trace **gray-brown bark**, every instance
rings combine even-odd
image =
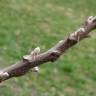
[[[30,55],[23,56],[22,60],[18,62],[17,63],[10,66],[6,68],[1,70],[0,73],[0,82],[1,82],[8,79],[12,77],[16,77],[21,76],[28,72],[30,69],[36,67],[34,66],[38,66],[47,62],[53,62],[57,60],[63,53],[74,45],[78,43],[81,40],[89,36],[88,33],[89,35],[89,31],[90,32],[96,28],[96,17],[90,16],[78,30],[72,33],[64,40],[59,41],[56,45],[46,52],[42,53],[40,53],[36,55],[28,54]]]

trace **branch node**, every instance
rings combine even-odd
[[[81,38],[81,34],[85,32],[85,28],[82,27],[80,28],[69,36],[70,41],[71,40],[75,40],[73,41],[79,42]]]
[[[39,55],[40,51],[40,49],[41,48],[37,47],[28,55],[24,55],[23,58],[23,59],[29,61],[30,62],[34,59],[35,59],[36,56]]]

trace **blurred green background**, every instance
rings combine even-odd
[[[79,28],[79,27],[89,15],[96,15],[96,0],[0,0],[0,69],[13,64],[19,60],[26,54],[27,54],[36,47],[39,46],[43,52],[47,50],[53,46],[60,40],[66,38],[67,35],[72,32]],[[91,33],[91,38],[87,39],[84,40],[66,52],[59,60],[54,63],[50,63],[46,64],[40,66],[40,72],[38,73],[32,73],[30,72],[26,75],[22,77],[18,78],[14,78],[4,82],[0,84],[0,96],[96,96],[96,31],[95,31]]]

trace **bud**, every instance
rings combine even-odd
[[[31,53],[31,55],[38,55],[40,52],[40,47],[36,47]]]
[[[37,67],[35,67],[31,69],[33,73],[34,72],[38,72],[39,70],[39,68]]]
[[[2,80],[10,76],[9,75],[7,72],[2,72],[1,70],[0,75],[0,77]]]

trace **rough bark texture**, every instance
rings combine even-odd
[[[46,63],[47,62],[53,62],[57,60],[63,53],[74,45],[78,43],[81,40],[87,37],[89,37],[88,33],[89,35],[89,31],[90,32],[96,28],[96,17],[90,16],[79,29],[72,33],[64,40],[59,41],[57,44],[46,52],[37,54],[35,53],[38,53],[39,48],[38,48],[34,51],[36,52],[32,51],[31,54],[24,56],[23,57],[21,61],[17,62],[17,63],[10,66],[6,68],[1,70],[0,73],[0,82],[1,82],[10,78],[14,77],[18,77],[23,75],[27,73],[30,69],[42,64]],[[32,54],[34,53],[35,55]]]

